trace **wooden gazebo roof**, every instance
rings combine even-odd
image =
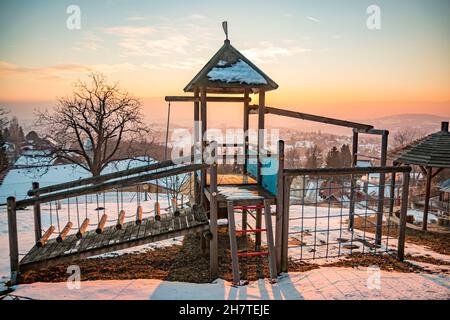
[[[406,164],[419,165],[424,167],[441,168],[450,168],[450,134],[448,128],[448,122],[443,122],[441,131],[431,134],[408,145],[400,148],[391,153],[391,156],[395,162]]]
[[[185,92],[193,92],[195,87],[206,87],[207,93],[227,93],[236,94],[243,93],[246,88],[255,93],[261,90],[267,91],[277,89],[278,85],[260,69],[255,65],[236,49],[231,45],[229,40],[225,40],[224,44],[220,49],[193,79],[189,83],[184,89]]]

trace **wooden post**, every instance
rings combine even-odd
[[[265,226],[267,230],[267,244],[269,251],[270,258],[269,259],[269,265],[270,277],[273,282],[277,279],[277,274],[278,274],[277,270],[276,255],[274,251],[273,234],[271,209],[269,201],[266,198],[264,201],[264,207],[265,213],[264,211],[265,219]]]
[[[255,215],[256,220],[255,225],[255,229],[259,229],[258,230],[262,228],[262,209],[258,207],[256,210],[256,217]],[[262,237],[261,232],[256,232],[255,237],[255,251],[259,252],[261,251],[261,247]]]
[[[391,175],[390,188],[389,193],[390,191],[389,208],[389,216],[393,216],[393,212],[395,200],[395,190],[396,178],[396,174],[394,171]]]
[[[42,236],[42,231],[41,214],[41,210],[40,203],[36,203],[33,207],[34,219],[35,238],[35,242],[38,242],[39,240]],[[39,189],[39,182],[33,182],[32,185],[32,190],[36,190]],[[36,193],[35,192],[34,197],[38,197],[39,195],[40,194]]]
[[[410,172],[403,172],[403,176],[402,199],[401,206],[399,226],[398,248],[397,255],[398,253],[398,258],[401,262],[404,258],[404,252],[406,232],[407,209],[408,205],[409,183],[410,176]]]
[[[281,263],[282,261],[281,272],[288,272],[288,250],[289,228],[289,218],[290,196],[290,190],[292,181],[292,177],[285,178],[283,197],[283,203],[284,201],[283,210],[283,223],[282,238],[283,236],[282,243],[282,258]]]
[[[196,99],[194,103],[194,142],[193,149],[194,163],[196,158],[195,157],[197,153],[200,144],[199,137],[199,133],[200,127],[199,129],[200,115],[200,105],[198,100],[199,96],[199,90],[196,86],[194,89],[194,96]],[[193,172],[194,186],[194,195],[195,203],[199,204],[200,200],[200,194],[198,176],[196,171]]]
[[[228,222],[230,247],[231,253],[232,263],[233,283],[237,286],[240,282],[240,274],[239,270],[238,251],[235,226],[234,207],[233,201],[227,201]]]
[[[242,212],[242,228],[243,230],[247,230],[248,216],[248,211],[245,209],[243,209]]]
[[[429,208],[430,195],[431,191],[432,171],[432,167],[427,167],[426,170],[427,175],[426,178],[426,184],[424,210],[422,228],[422,230],[426,231],[427,229],[428,216]]]
[[[265,118],[265,92],[264,90],[260,90],[259,94],[259,98],[258,121],[258,128],[257,153],[258,151],[257,160],[258,158],[257,167],[257,181],[261,186],[262,180],[261,174],[262,158],[261,150],[264,146],[264,140]]]
[[[206,146],[206,138],[205,134],[207,129],[207,95],[206,88],[202,86],[201,91],[201,135],[200,139],[201,143],[201,148],[202,160],[203,156]],[[203,169],[201,172],[201,187],[200,196],[202,205],[204,206],[206,201],[205,197],[204,188],[206,188],[207,176],[207,169]],[[204,162],[204,160],[201,161]]]
[[[18,237],[17,228],[16,205],[16,201],[15,197],[9,197],[7,200],[8,227],[9,242],[10,256],[10,264],[11,280],[11,284],[13,285],[17,284],[17,277],[19,273],[19,260]]]
[[[210,168],[210,190],[211,194],[210,203],[210,231],[212,235],[212,238],[210,242],[210,271],[211,279],[214,280],[218,277],[218,227],[217,223],[218,217],[217,192],[217,170],[216,151],[217,145],[216,141],[211,143],[212,150],[211,154],[214,160]]]
[[[385,173],[380,173],[380,178],[379,182],[378,195],[377,218],[376,227],[375,243],[378,245],[381,245],[382,237],[383,211],[384,213],[384,200],[385,186],[386,180]],[[385,168],[387,160],[388,136],[389,132],[385,130],[382,135],[382,142],[381,155],[380,166]]]
[[[283,197],[284,189],[284,180],[283,176],[284,166],[284,141],[280,140],[278,143],[278,162],[277,183],[276,206],[276,215],[275,238],[275,247],[277,268],[277,272],[280,273],[281,271],[282,244],[283,236],[282,238],[283,226],[283,207],[284,201]]]
[[[351,175],[351,189],[350,193],[349,214],[349,224],[348,228],[352,231],[354,224],[354,215],[356,198],[356,183],[355,179],[356,179],[355,175]],[[359,135],[357,130],[353,130],[352,152],[352,167],[356,167],[357,165],[358,141],[358,135]]]
[[[246,174],[247,172],[248,161],[249,143],[248,131],[249,129],[249,102],[247,101],[249,96],[249,89],[245,89],[244,94],[244,98],[246,98],[246,100],[244,103],[244,116],[243,121],[244,141],[244,148],[243,152],[244,154],[244,158],[243,173]]]

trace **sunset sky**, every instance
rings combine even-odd
[[[276,1],[148,1],[100,0],[96,1],[2,1],[0,5],[0,105],[24,117],[30,117],[34,108],[52,105],[56,97],[70,94],[73,82],[78,79],[84,79],[90,71],[104,72],[111,81],[120,81],[123,88],[144,100],[146,117],[151,121],[163,121],[166,110],[163,96],[182,94],[182,89],[221,46],[224,39],[221,22],[228,19],[231,43],[279,84],[280,88],[268,94],[267,105],[323,115],[352,119],[364,119],[404,113],[425,113],[450,117],[450,0],[414,0]],[[240,121],[241,106],[213,106],[215,121]],[[370,30],[366,27],[367,7],[376,3],[381,9],[381,30]],[[67,6],[77,4],[81,10],[81,30],[69,30],[66,26]],[[190,104],[174,105],[174,119],[181,122],[192,119]]]

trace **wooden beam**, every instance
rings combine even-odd
[[[364,130],[366,129],[356,129],[355,131],[359,132],[360,133],[372,135],[379,135],[388,134],[390,133],[386,130],[374,129]]]
[[[444,168],[439,168],[432,174],[432,178],[433,178],[439,174],[439,173],[443,171]]]
[[[218,193],[217,186],[217,162],[215,159],[217,147],[217,143],[213,142],[212,147],[212,156],[214,161],[210,168],[210,188],[211,192],[210,205],[210,231],[212,235],[212,238],[210,242],[210,272],[211,280],[217,279],[218,275],[218,210],[217,197]],[[203,190],[201,194],[204,194]]]
[[[248,97],[239,97],[227,96],[223,97],[215,96],[209,96],[211,97],[207,97],[207,102],[214,102],[235,103],[249,103],[251,102],[251,98],[247,96]],[[201,102],[201,98],[195,95],[195,90],[199,90],[198,89],[194,89],[194,96],[166,96],[165,99],[166,102]]]
[[[36,203],[33,207],[34,222],[35,236],[35,242],[38,242],[39,240],[42,236],[42,232],[41,213],[41,208],[39,203]],[[33,182],[32,185],[32,190],[38,190],[39,188],[39,182]],[[35,193],[34,197],[38,196],[38,193]]]
[[[188,156],[172,160],[167,160],[147,165],[129,169],[115,172],[108,174],[103,175],[96,177],[92,177],[68,182],[40,188],[28,191],[28,196],[34,196],[37,194],[41,195],[45,194],[59,191],[93,184],[97,184],[105,182],[110,180],[124,177],[163,168],[169,167],[179,163],[192,162],[193,158],[193,155]]]
[[[8,229],[9,244],[10,258],[10,262],[11,284],[13,285],[17,284],[17,278],[19,271],[19,260],[18,237],[17,228],[16,205],[16,201],[14,197],[9,197],[7,200]]]
[[[265,91],[261,90],[259,93],[258,117],[258,138],[257,143],[258,147],[257,152],[258,156],[257,169],[257,179],[258,185],[262,183],[261,169],[262,165],[262,157],[261,150],[264,146],[264,140],[265,118]]]
[[[429,206],[430,197],[431,189],[432,173],[432,169],[431,167],[427,167],[426,184],[425,197],[424,210],[422,226],[422,230],[426,231],[427,229]]]
[[[283,272],[288,272],[288,257],[289,235],[289,221],[290,199],[290,193],[292,180],[292,177],[285,177],[284,179],[283,202],[284,200],[283,209],[283,220],[282,235],[283,239],[282,244],[282,249],[281,270]]]
[[[380,173],[380,177],[378,195],[377,215],[377,219],[375,241],[376,245],[381,245],[382,237],[383,211],[384,213],[384,202],[385,184],[386,180],[385,173]],[[388,131],[384,131],[382,135],[381,155],[380,166],[385,167],[387,162],[388,135],[389,133]]]
[[[349,202],[349,224],[348,226],[349,230],[352,230],[354,226],[354,219],[355,203],[356,189],[355,191],[356,185],[355,177],[353,174],[351,177],[350,204]],[[359,136],[358,132],[354,130],[353,132],[352,143],[352,167],[355,168],[357,167],[358,152],[358,148]]]
[[[199,139],[200,133],[199,135],[200,127],[200,104],[198,100],[199,96],[199,90],[196,86],[194,89],[194,96],[195,100],[194,105],[194,138],[193,155],[197,154],[197,151],[201,144],[201,140]],[[197,175],[197,172],[193,172],[194,186],[194,195],[195,203],[200,203],[201,197],[200,195],[201,193],[200,187]]]
[[[407,214],[408,202],[409,188],[410,172],[404,172],[403,175],[402,201],[401,206],[400,213],[399,232],[397,250],[398,258],[401,262],[404,258],[404,252],[406,233],[406,226]]]
[[[201,145],[201,149],[202,159],[206,146],[206,136],[205,136],[207,129],[207,94],[206,87],[202,87],[200,90],[201,104],[200,102],[201,114],[201,133],[200,137]],[[201,191],[200,193],[201,201],[200,201],[203,206],[205,205],[205,197],[204,190],[206,187],[207,173],[205,168],[201,172]]]
[[[205,164],[193,164],[174,168],[164,171],[156,172],[112,181],[96,185],[89,186],[81,188],[49,194],[33,198],[17,201],[16,206],[22,208],[28,207],[38,203],[43,203],[75,197],[88,194],[92,194],[113,189],[120,189],[131,185],[163,178],[203,169],[208,166]]]
[[[249,126],[249,103],[245,101],[244,104],[243,124],[244,138],[244,142],[243,140],[244,146],[244,158],[243,173],[246,174],[247,172],[248,159],[249,143],[249,138],[248,134]],[[245,89],[244,95],[244,99],[245,98],[249,97],[249,89]]]
[[[265,109],[266,113],[282,116],[294,118],[304,120],[318,122],[327,124],[340,126],[359,129],[364,131],[369,130],[373,128],[373,126],[349,121],[314,115],[298,112],[281,109],[266,106]],[[255,111],[259,109],[259,106],[251,105],[250,108],[250,113],[252,114],[256,113]]]
[[[283,175],[284,169],[284,141],[280,140],[278,143],[278,162],[277,183],[276,206],[276,214],[275,237],[275,246],[276,258],[277,272],[280,273],[281,271],[282,244],[283,236],[282,238],[283,226],[283,208],[284,200],[283,196],[284,190],[284,179]]]
[[[382,173],[405,172],[411,172],[411,166],[398,166],[394,167],[370,167],[366,168],[362,167],[352,168],[330,168],[308,169],[284,169],[284,176],[291,176],[314,175],[325,175],[329,176],[338,175],[352,174],[357,175],[362,175],[374,173]]]

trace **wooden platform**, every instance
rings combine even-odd
[[[220,185],[239,185],[256,184],[257,182],[254,178],[249,175],[243,174],[218,174],[217,180],[217,184]],[[207,185],[210,185],[210,176],[208,173],[207,178]]]
[[[218,192],[217,199],[219,208],[227,208],[227,201],[232,200],[236,206],[246,206],[263,205],[265,199],[269,200],[270,204],[276,204],[276,196],[271,193],[260,186],[256,184],[246,185],[241,185],[226,185],[218,186]],[[210,188],[205,188],[205,194],[208,200],[210,200]]]
[[[22,272],[32,269],[43,268],[53,264],[68,262],[77,259],[88,257],[141,245],[185,235],[185,234],[207,230],[209,229],[209,223],[207,217],[204,213],[196,213],[176,217],[165,214],[161,215],[161,221],[155,221],[153,217],[143,220],[142,225],[136,225],[133,220],[124,224],[122,230],[116,230],[115,226],[105,228],[103,234],[96,234],[94,230],[87,232],[82,239],[77,239],[74,233],[70,235],[62,242],[58,243],[55,239],[51,239],[44,247],[40,248],[34,246],[23,258],[20,263],[20,269]]]

